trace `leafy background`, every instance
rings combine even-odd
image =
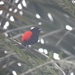
[[[0,0],[0,75],[74,75],[75,73],[75,46],[74,48],[75,44],[75,1],[73,0]],[[38,43],[34,44],[32,48],[30,46],[29,48],[23,47],[21,50],[20,46],[22,46],[21,44],[21,40],[20,40],[22,35],[25,31],[30,29],[32,27],[38,27],[42,29],[42,31],[41,31]]]

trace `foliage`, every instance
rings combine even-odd
[[[70,75],[72,72],[74,75],[75,71],[75,55],[74,57],[75,51],[75,30],[75,5],[73,1],[74,0],[1,0],[0,3],[3,3],[1,4],[0,5],[0,75],[11,75],[15,73],[18,73],[15,75]],[[28,30],[32,27],[38,27],[42,29],[42,32],[40,33],[39,42],[31,47],[29,47],[27,48],[21,45],[21,41],[20,40],[22,35],[24,31]],[[58,54],[56,55],[60,58],[59,59],[55,59],[54,54]],[[38,49],[42,49],[42,53],[38,51],[40,50]],[[26,6],[25,4],[26,1]],[[48,54],[47,52],[48,50]],[[68,27],[70,28],[67,28]]]

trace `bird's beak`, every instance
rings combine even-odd
[[[41,27],[40,29],[39,27],[39,31],[42,31]]]

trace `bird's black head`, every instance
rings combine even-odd
[[[41,30],[41,29],[37,27],[33,27],[35,28],[31,29],[32,32],[38,32],[38,34]]]

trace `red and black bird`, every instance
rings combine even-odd
[[[41,30],[40,28],[34,27],[34,28],[28,31],[24,32],[24,34],[23,34],[21,39],[22,45],[27,46],[27,45],[31,45],[37,43],[39,35],[39,34]]]

